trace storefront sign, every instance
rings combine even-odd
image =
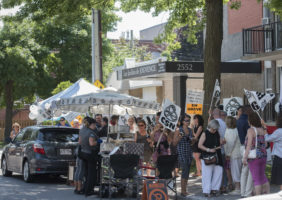
[[[194,115],[194,114],[198,114],[202,115],[203,111],[203,105],[204,95],[204,91],[200,90],[189,90],[187,91],[186,102],[186,113]]]
[[[160,74],[165,73],[203,73],[204,71],[204,63],[201,61],[195,61],[191,62],[183,61],[167,61],[165,62],[155,63],[137,67],[126,69],[121,70],[117,72],[117,79],[120,80],[128,79],[133,78],[140,78],[144,76]],[[254,63],[246,62],[222,62],[221,65],[221,73],[261,73],[261,67],[259,62],[252,62]]]
[[[131,68],[122,70],[122,79],[134,78],[136,77],[148,75],[151,75],[165,72],[165,63],[157,63],[153,64],[139,67]]]
[[[180,107],[174,104],[170,101],[167,99],[165,99],[162,106],[162,112],[160,116],[159,121],[164,127],[172,131],[176,131],[175,130],[177,126],[178,120],[180,115],[181,109]]]

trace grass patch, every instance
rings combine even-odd
[[[4,142],[0,141],[0,148],[3,148],[5,144]]]
[[[271,172],[272,166],[268,164],[266,166],[265,172],[268,179],[269,180],[271,180]]]

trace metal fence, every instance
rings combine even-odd
[[[280,22],[276,22],[246,29],[243,29],[243,54],[244,56],[248,54],[257,54],[264,53],[276,50],[282,48],[282,22],[278,21]]]

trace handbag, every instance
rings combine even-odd
[[[254,159],[258,156],[256,155],[257,153],[257,130],[254,126],[253,128],[256,134],[256,136],[255,149],[249,151],[248,157],[246,158],[250,159]],[[242,158],[244,158],[245,152],[246,151],[245,147],[242,151]]]
[[[204,155],[203,158],[205,165],[208,165],[217,164],[218,160],[217,153],[212,154]]]

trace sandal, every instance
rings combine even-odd
[[[228,189],[229,191],[233,191],[234,189],[233,184],[228,184]]]

